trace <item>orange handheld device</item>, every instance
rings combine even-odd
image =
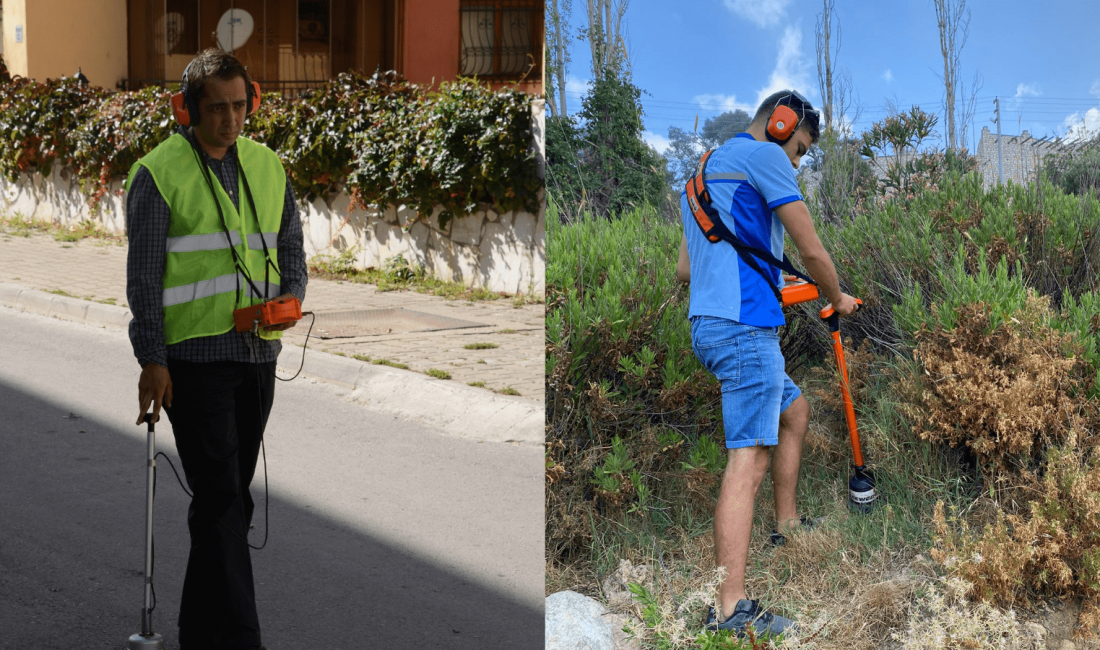
[[[791,275],[784,275],[785,285],[781,290],[782,304],[784,308],[817,299],[820,297],[819,291],[817,286],[811,283],[803,281]]]
[[[297,298],[291,297],[290,299],[271,301],[235,310],[234,315],[235,329],[239,332],[251,331],[255,327],[263,328],[272,325],[296,321],[302,318],[301,304]]]

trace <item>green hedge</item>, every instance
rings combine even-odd
[[[259,110],[246,123],[245,134],[273,149],[283,161],[297,196],[309,200],[347,189],[358,206],[407,204],[421,214],[431,214],[435,206],[443,206],[439,218],[441,228],[452,218],[475,212],[479,204],[493,204],[498,211],[524,210],[537,213],[542,183],[532,149],[530,96],[513,90],[490,91],[470,79],[442,83],[437,91],[429,91],[387,71],[368,77],[347,72],[297,99],[287,100],[277,94],[264,94]],[[18,77],[0,82],[0,173],[13,182],[22,172],[49,174],[54,164],[71,166],[93,205],[108,191],[111,182],[123,178],[133,163],[174,131],[167,91],[157,88],[118,93],[82,86],[74,79],[49,80],[40,83]]]

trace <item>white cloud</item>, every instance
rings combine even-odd
[[[587,93],[590,82],[590,80],[584,79],[580,79],[572,75],[567,75],[566,80],[566,92],[570,94],[571,97],[575,97],[583,95]]]
[[[883,76],[884,80],[888,83],[892,81],[893,77],[891,69],[887,68],[884,72],[882,76]]]
[[[738,109],[743,110],[751,115],[755,112],[755,108],[743,102],[738,102],[735,95],[711,94],[703,94],[694,96],[692,101],[699,105],[700,108],[705,111],[730,112]]]
[[[670,142],[668,138],[659,134],[647,130],[643,132],[642,139],[659,153],[663,155],[669,146]]]
[[[1100,97],[1100,79],[1097,79],[1092,85],[1090,89],[1090,93],[1095,96]]]
[[[1041,93],[1036,84],[1032,84],[1018,83],[1016,94],[1007,101],[1007,109],[1010,111],[1020,111],[1023,104],[1023,99],[1027,97],[1039,97]]]
[[[768,85],[758,91],[756,103],[757,107],[768,96],[775,92],[786,89],[795,89],[808,96],[815,91],[809,79],[807,62],[803,60],[801,49],[802,30],[796,26],[788,26],[785,31],[780,43],[776,65],[769,79]]]
[[[1100,109],[1096,108],[1090,108],[1085,112],[1083,116],[1078,112],[1073,113],[1065,118],[1063,125],[1066,130],[1066,139],[1071,141],[1090,137],[1100,131]]]
[[[1028,96],[1039,96],[1041,93],[1036,86],[1022,83],[1019,83],[1014,98],[1020,98]]]
[[[725,6],[735,14],[753,23],[762,28],[778,24],[786,18],[786,9],[791,0],[724,0]]]

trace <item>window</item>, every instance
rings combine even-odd
[[[511,78],[518,78],[540,64],[543,3],[526,0],[463,0],[461,6],[461,43],[460,74],[467,76]]]

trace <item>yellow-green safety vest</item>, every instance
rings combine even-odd
[[[214,173],[210,171],[217,200],[221,205],[229,233],[227,238],[215,201],[191,143],[177,132],[132,166],[126,184],[127,191],[139,167],[147,168],[170,209],[163,287],[164,336],[167,346],[192,338],[222,334],[234,329],[233,310],[263,302],[263,295],[257,296],[243,274],[238,271],[230,247],[230,240],[257,289],[272,299],[281,294],[276,245],[284,205],[286,176],[278,157],[269,148],[241,136],[236,142],[240,164],[245,171],[258,215],[254,214],[238,173],[239,213]],[[263,339],[278,339],[283,332],[259,332]],[[264,253],[264,241],[274,267],[268,267]]]

